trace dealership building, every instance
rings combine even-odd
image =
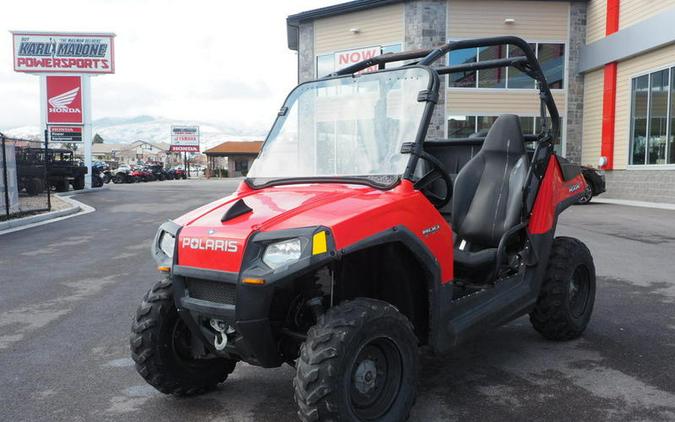
[[[288,47],[298,52],[298,80],[304,81],[320,77],[374,54],[433,47],[449,41],[514,34],[528,41],[536,53],[552,89],[561,117],[561,142],[555,149],[572,161],[606,170],[607,188],[606,197],[657,202],[675,202],[675,67],[675,0],[599,0],[577,1],[521,0],[358,0],[295,14],[287,18]],[[512,113],[521,116],[521,125],[525,133],[536,133],[540,125],[538,96],[533,81],[514,68],[503,68],[451,74],[444,78],[444,95],[439,101],[429,134],[432,139],[454,139],[486,131],[499,114]],[[511,57],[521,54],[517,49],[500,46],[452,52],[447,59],[450,65]]]

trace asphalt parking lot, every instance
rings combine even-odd
[[[0,421],[162,420],[167,421],[295,421],[290,367],[268,370],[241,365],[217,391],[201,397],[185,399],[164,396],[152,389],[136,374],[128,350],[128,334],[133,313],[142,295],[159,276],[149,255],[149,244],[160,222],[230,193],[236,186],[233,181],[174,181],[148,184],[116,185],[100,192],[81,194],[74,198],[96,208],[96,212],[54,223],[0,236]],[[675,420],[675,212],[595,203],[571,208],[560,220],[559,234],[574,236],[586,242],[594,255],[598,274],[598,288],[595,312],[586,334],[579,340],[563,343],[544,341],[523,318],[491,332],[444,357],[424,356],[418,399],[410,418],[415,421],[494,421],[573,420],[594,421]]]

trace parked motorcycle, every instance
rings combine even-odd
[[[106,163],[102,162],[97,162],[92,165],[92,177],[97,176],[101,179],[101,186],[110,182],[114,177],[109,167]],[[99,183],[92,180],[92,185]]]

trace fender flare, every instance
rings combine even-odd
[[[452,283],[443,284],[441,278],[441,270],[438,261],[426,245],[409,229],[402,225],[398,225],[368,237],[338,251],[339,258],[361,250],[385,244],[398,242],[404,245],[422,265],[425,272],[425,281],[428,295],[429,315],[429,326],[428,343],[434,351],[440,353],[450,348],[450,340],[445,327],[447,322],[443,316],[447,313],[447,309],[452,297]]]

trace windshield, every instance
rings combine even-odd
[[[315,81],[298,86],[289,96],[281,113],[269,134],[260,155],[253,164],[247,177],[253,185],[261,185],[277,179],[310,178],[362,178],[379,185],[391,185],[404,172],[409,156],[400,153],[403,142],[414,142],[422,119],[425,103],[417,100],[419,92],[430,88],[431,73],[426,68],[412,67]]]

